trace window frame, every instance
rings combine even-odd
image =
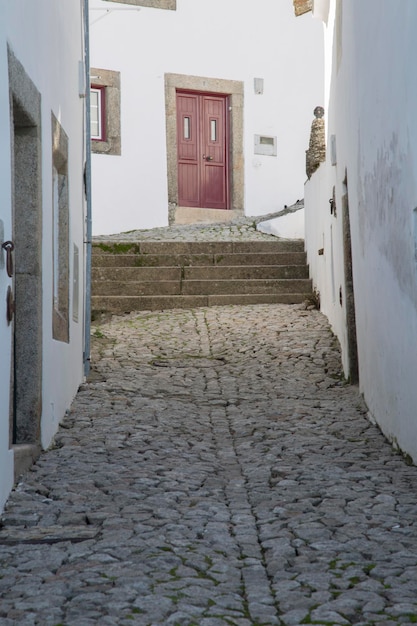
[[[99,141],[103,142],[106,141],[106,87],[103,85],[99,85],[92,83],[90,87],[90,93],[95,92],[99,94],[97,112],[98,110],[98,119],[99,135],[93,135],[91,130],[91,137],[92,141]]]
[[[120,82],[120,72],[102,68],[95,68],[91,67],[90,72],[91,79],[90,89],[102,89],[102,119],[103,127],[102,131],[103,135],[102,139],[91,138],[91,153],[121,156],[121,105]]]

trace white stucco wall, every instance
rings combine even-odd
[[[417,21],[417,4],[412,0],[385,0],[382,14],[379,0],[350,0],[338,16],[335,12],[335,2],[331,2],[327,34],[327,59],[332,58],[332,73],[328,75],[327,135],[336,134],[337,166],[323,165],[306,186],[306,234],[311,271],[322,298],[323,311],[328,315],[341,341],[346,366],[346,339],[344,331],[344,309],[331,301],[331,257],[328,240],[330,228],[339,220],[331,217],[327,200],[332,195],[332,185],[336,185],[339,207],[346,170],[348,179],[360,384],[372,418],[377,421],[384,433],[417,461],[417,390],[415,382],[417,367],[417,265],[416,253],[417,161],[417,122],[415,114],[417,87],[414,77],[417,46],[412,26]],[[343,263],[339,251],[342,242],[340,233],[333,246],[336,275],[343,281]],[[320,241],[324,241],[325,255],[319,258],[315,256]],[[336,40],[331,48],[333,33]]]
[[[2,357],[0,361],[0,491],[0,511],[2,510],[4,503],[11,488],[13,480],[13,454],[9,447],[9,400],[11,347],[11,338],[5,315],[0,314],[0,341],[2,348]],[[7,55],[5,51],[6,32],[4,14],[4,6],[0,2],[0,43],[1,47],[0,60],[0,114],[2,139],[0,146],[0,219],[4,226],[4,238],[8,238],[11,231],[11,189],[9,135],[9,126],[3,122],[9,119],[9,97],[8,90],[2,87],[8,85],[7,62]],[[8,286],[11,282],[4,269],[4,254],[0,266],[0,290],[2,307]]]
[[[0,132],[2,139],[0,143],[0,218],[4,224],[4,239],[12,239],[12,224],[10,122],[7,43],[41,95],[42,175],[42,225],[43,251],[42,260],[43,314],[42,323],[43,347],[41,442],[44,447],[48,446],[83,377],[84,280],[83,276],[84,240],[84,211],[83,170],[85,157],[84,144],[84,99],[79,98],[78,61],[83,60],[83,32],[81,19],[82,1],[66,0],[42,0],[35,3],[27,0],[23,2],[0,3]],[[52,340],[52,167],[51,110],[68,136],[68,167],[70,214],[70,344]],[[7,278],[5,270],[0,268],[0,340],[2,349],[0,388],[0,511],[11,487],[13,474],[13,451],[9,449],[9,411],[12,326],[7,325],[5,314],[5,295],[11,280]],[[78,324],[72,320],[73,244],[78,246],[80,254],[79,317]]]
[[[257,224],[257,230],[262,232],[286,239],[305,239],[305,216],[304,209],[300,208],[299,210],[265,221],[261,222]]]
[[[320,71],[322,64],[321,25],[309,15],[296,19],[291,2],[264,1],[261,8],[239,0],[213,0],[208,3],[201,0],[178,0],[176,12],[141,7],[139,11],[123,10],[123,5],[92,0],[90,13],[91,35],[91,67],[121,71],[122,156],[93,155],[93,234],[104,234],[168,224],[167,162],[166,149],[164,75],[170,73],[244,81],[244,121],[245,199],[244,208],[247,215],[258,215],[279,210],[303,197],[303,186],[305,179],[305,151],[314,107],[323,102],[323,88]],[[278,157],[254,155],[254,134],[265,134],[277,137]],[[254,77],[264,78],[264,94],[259,96],[254,93]],[[99,6],[111,12],[106,15],[98,10]]]

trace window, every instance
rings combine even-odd
[[[191,118],[187,116],[185,116],[184,119],[184,139],[186,140],[190,140],[191,138]]]
[[[210,122],[210,138],[211,142],[216,142],[217,140],[217,120],[215,119],[211,119]]]
[[[121,135],[120,112],[120,73],[115,71],[95,68],[91,68],[90,107],[92,150],[93,153],[116,155],[121,155]]]
[[[105,87],[92,85],[90,93],[91,119],[91,139],[104,142],[106,137],[105,132]]]

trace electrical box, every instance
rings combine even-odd
[[[254,153],[256,154],[268,156],[277,156],[277,136],[255,135],[254,144]]]

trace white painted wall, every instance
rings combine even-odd
[[[139,11],[121,10],[123,5],[91,0],[91,66],[121,72],[122,156],[94,154],[92,159],[93,181],[93,234],[101,234],[168,225],[168,210],[164,78],[165,72],[241,81],[245,83],[244,126],[245,192],[245,214],[258,215],[279,210],[303,197],[303,186],[305,179],[305,149],[315,106],[322,104],[323,92],[320,70],[322,63],[321,25],[309,16],[296,19],[291,2],[264,0],[261,7],[239,0],[178,0],[176,12],[142,7]],[[275,157],[254,155],[254,134],[277,135],[279,155]],[[254,77],[264,78],[264,95],[254,95]],[[99,7],[111,11],[107,14],[97,11]]]
[[[416,385],[417,355],[417,122],[415,114],[417,87],[414,79],[417,44],[413,31],[417,18],[417,5],[414,0],[385,0],[382,14],[379,0],[351,0],[343,5],[343,14],[336,15],[336,2],[331,0],[326,36],[326,58],[332,61],[328,75],[327,135],[335,134],[337,143],[337,165],[323,164],[306,186],[306,235],[309,260],[314,281],[321,294],[322,306],[341,341],[347,367],[345,320],[344,308],[334,301],[332,290],[332,271],[336,290],[343,284],[340,218],[331,218],[328,203],[335,183],[339,207],[343,187],[342,182],[347,168],[351,227],[360,384],[372,418],[377,421],[384,433],[417,461],[417,389]],[[317,257],[317,248],[324,246],[324,257]],[[330,237],[331,227],[333,231],[333,269]]]
[[[278,237],[286,239],[305,239],[305,216],[304,209],[302,207],[296,211],[292,212],[286,214],[257,224],[257,230],[266,234],[271,234]]]
[[[84,121],[84,99],[79,98],[78,62],[83,59],[82,1],[23,0],[18,2],[0,2],[0,136],[0,218],[4,223],[4,239],[12,239],[10,123],[7,48],[7,42],[42,95],[42,193],[43,217],[43,351],[42,446],[48,447],[60,421],[69,406],[83,377],[84,279],[83,261],[84,253],[84,209],[83,170],[85,158]],[[69,138],[70,256],[71,312],[72,308],[72,252],[74,243],[80,248],[80,299],[79,322],[70,321],[70,344],[52,340],[52,163],[51,140],[51,110],[55,114]],[[13,475],[13,454],[9,447],[9,407],[11,326],[7,326],[5,315],[5,294],[10,281],[0,266],[0,341],[2,348],[0,387],[0,511],[12,485]]]
[[[13,453],[9,449],[9,394],[10,378],[11,338],[4,312],[4,303],[8,287],[11,283],[4,268],[5,256],[0,254],[0,287],[2,314],[0,314],[0,344],[2,348],[2,357],[0,361],[0,492],[0,512],[2,508],[13,483]],[[8,83],[8,78],[6,46],[6,32],[4,14],[4,3],[0,3],[0,117],[2,141],[0,143],[0,219],[4,225],[4,240],[10,239],[11,227],[11,189],[9,136],[9,124],[5,124],[5,120],[9,120],[9,98],[8,89],[4,88]]]

